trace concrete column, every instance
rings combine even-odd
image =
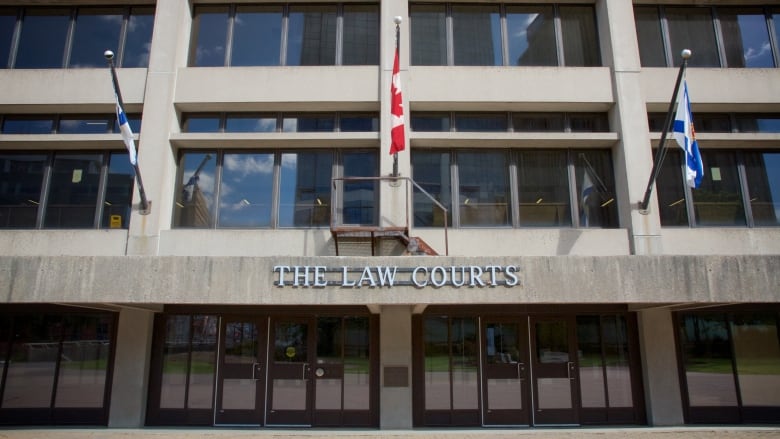
[[[151,351],[154,312],[127,308],[123,308],[120,312],[116,345],[111,396],[109,420],[109,427],[116,428],[137,428],[144,426],[145,418],[149,367]]]
[[[638,322],[646,408],[648,423],[653,426],[680,425],[684,423],[683,412],[674,334],[674,327],[671,312],[665,308],[656,308],[638,312]]]
[[[613,130],[618,131],[620,139],[613,154],[620,222],[622,226],[629,229],[632,254],[662,254],[660,223],[656,196],[652,196],[648,215],[640,213],[636,204],[643,198],[653,161],[647,118],[646,100],[642,93],[640,78],[641,68],[632,3],[621,0],[598,0],[597,12],[604,65],[612,66],[614,106],[610,112],[610,124]]]
[[[136,209],[133,213],[129,230],[127,255],[157,255],[160,230],[169,229],[173,202],[172,196],[176,166],[174,152],[168,140],[169,132],[179,132],[179,122],[174,107],[174,99],[177,68],[186,66],[191,22],[189,3],[178,0],[157,0],[155,10],[154,32],[151,46],[142,117],[138,161],[148,199],[152,201],[151,214],[141,216]],[[137,195],[134,203],[139,202]]]
[[[380,322],[380,429],[412,429],[412,389],[411,384],[412,350],[411,322],[412,310],[408,305],[383,305],[381,309]]]

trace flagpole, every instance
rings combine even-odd
[[[400,53],[400,24],[403,17],[397,16],[393,18],[396,25],[395,32],[395,39],[396,45],[395,47],[396,53]],[[398,152],[396,151],[393,155],[393,172],[392,177],[399,177],[398,168]]]
[[[666,153],[665,146],[667,135],[670,128],[679,90],[687,65],[688,59],[691,57],[692,53],[688,48],[681,51],[682,63],[679,70],[671,100],[664,124],[661,137],[648,184],[643,199],[639,205],[639,212],[643,214],[648,214],[648,207],[653,185],[660,172],[662,163],[665,158]]]
[[[140,213],[143,215],[148,215],[151,211],[149,202],[146,196],[139,167],[136,159],[136,163],[131,163],[134,169],[139,193],[141,199],[140,208]],[[124,104],[122,98],[115,67],[113,60],[115,54],[111,51],[107,49],[104,53],[104,57],[105,57],[109,66],[112,77],[112,83],[120,108],[124,109]]]

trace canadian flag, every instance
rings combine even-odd
[[[390,155],[405,150],[405,138],[404,115],[400,76],[399,61],[399,51],[397,46],[396,48],[392,75],[391,92],[391,115],[392,119]]]

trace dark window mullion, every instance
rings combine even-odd
[[[445,7],[445,38],[447,53],[447,61],[446,65],[450,66],[454,66],[454,55],[455,51],[454,44],[454,30],[452,12],[452,4],[448,3]]]
[[[337,5],[336,14],[336,30],[335,65],[343,65],[343,52],[344,30],[344,5],[340,3]]]
[[[752,211],[752,205],[748,187],[747,172],[745,168],[745,160],[743,152],[739,150],[736,153],[737,170],[743,206],[747,227],[751,228],[755,227],[754,217]]]
[[[715,6],[710,7],[711,11],[713,25],[715,36],[715,41],[721,67],[729,67],[726,52],[724,38],[720,21],[718,10]]]
[[[102,219],[105,203],[105,198],[107,187],[108,176],[111,157],[110,152],[103,152],[103,159],[101,167],[101,174],[99,179],[95,213],[94,220],[94,228],[100,229],[102,225]]]
[[[280,209],[281,173],[282,152],[276,151],[274,154],[274,158],[272,192],[271,204],[272,204],[271,210],[270,227],[272,229],[277,229],[279,224],[278,218]]]
[[[506,66],[510,65],[509,56],[509,41],[508,28],[506,15],[506,5],[502,3],[499,7],[500,25],[501,38],[502,50],[502,65]],[[510,121],[509,126],[511,126],[511,114],[510,117]]]
[[[669,31],[669,25],[664,6],[658,6],[659,10],[659,16],[661,28],[662,40],[663,45],[664,49],[664,55],[666,62],[667,67],[674,66],[674,56],[671,52],[671,39]]]
[[[459,174],[458,165],[458,155],[456,151],[453,150],[449,152],[451,158],[450,162],[451,182],[450,184],[452,196],[450,205],[450,209],[452,216],[452,223],[449,227],[456,228],[460,228],[460,219],[459,215],[460,211],[460,190]]]
[[[38,209],[35,229],[42,229],[43,227],[45,216],[45,212],[47,208],[49,191],[49,187],[51,183],[51,177],[54,159],[54,152],[49,152],[47,158],[43,175],[43,181],[41,185],[41,192]]]
[[[773,56],[774,66],[776,67],[780,67],[780,46],[779,48],[780,42],[777,38],[777,30],[775,27],[773,18],[772,9],[768,7],[765,10],[765,18],[767,23],[767,27],[769,34],[769,39]]]
[[[280,46],[280,66],[287,66],[287,49],[289,37],[289,22],[290,4],[285,4],[282,9],[282,16]]]
[[[563,42],[563,38],[562,23],[560,13],[559,5],[555,4],[553,7],[555,40],[556,42],[556,49],[558,60],[558,66],[564,66],[566,65],[564,53]]]
[[[224,65],[229,67],[232,63],[233,38],[234,32],[236,13],[236,5],[232,4],[229,9],[228,14],[227,33],[226,37],[225,52],[225,58]]]
[[[516,228],[520,226],[520,193],[518,171],[519,168],[518,163],[518,157],[519,155],[517,150],[509,150],[509,176],[510,198],[511,207],[510,212],[510,222],[512,227]]]
[[[729,342],[732,375],[734,381],[736,402],[741,417],[742,411],[742,401],[740,385],[738,374],[736,357],[735,342],[732,331],[732,325],[735,315],[730,313],[723,315],[725,329],[726,329]]]
[[[220,208],[220,204],[224,158],[225,150],[217,150],[215,154],[217,155],[217,159],[215,172],[214,199],[214,211],[211,219],[214,225],[210,228],[218,229],[220,227],[219,218],[221,210]]]
[[[606,354],[606,337],[604,333],[605,329],[604,320],[606,318],[615,319],[615,327],[616,333],[619,329],[617,325],[617,317],[613,315],[606,316],[600,315],[598,317],[599,333],[600,339],[599,341],[601,357],[602,380],[604,388],[603,387],[605,398],[605,408],[609,410],[610,406],[609,384],[608,380]],[[615,333],[616,341],[618,336]]]
[[[69,67],[71,54],[75,31],[75,28],[78,15],[78,11],[75,7],[71,12],[69,24],[65,42],[61,68],[65,68]]]
[[[50,419],[53,418],[52,412],[55,407],[59,377],[59,372],[61,365],[65,332],[66,317],[63,315],[59,315],[60,331],[58,342],[57,357],[56,355],[55,365],[53,373],[53,378],[50,403],[49,407],[50,413]]]
[[[189,399],[190,379],[190,375],[192,359],[193,335],[194,331],[193,322],[193,315],[188,315],[188,331],[187,360],[185,374],[184,400],[183,403],[185,413],[189,411]]]
[[[124,66],[124,51],[129,25],[131,13],[131,9],[129,7],[124,10],[117,49],[117,56],[116,65],[120,66]]]
[[[16,20],[15,21],[13,35],[10,44],[9,51],[9,55],[6,67],[10,69],[14,67],[17,51],[19,46],[23,14],[23,9],[20,8],[17,12]]]

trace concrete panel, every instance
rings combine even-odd
[[[0,234],[0,254],[4,255],[31,256],[58,256],[62,255],[75,256],[119,256],[124,255],[127,242],[127,230],[122,229],[116,230],[3,230]]]
[[[612,104],[614,100],[609,68],[545,67],[510,68],[496,67],[416,67],[410,68],[404,96],[409,103],[407,107],[414,111],[437,110],[476,110],[499,111],[549,110],[570,111],[606,111]]]
[[[280,67],[182,68],[178,70],[175,98],[176,107],[183,111],[296,111],[377,110],[379,98],[379,68],[375,66],[326,66],[314,69],[305,67]]]
[[[776,228],[713,228],[663,228],[661,234],[665,254],[674,255],[699,255],[703,254],[724,255],[755,254],[760,255],[780,255],[780,229]]]
[[[777,73],[777,69],[730,69],[688,68],[686,74],[693,112],[740,111],[757,111],[776,112],[780,111],[780,77]],[[666,112],[671,98],[678,69],[665,68],[642,68],[641,75],[643,92],[646,98],[648,112]]]
[[[100,112],[113,113],[115,109],[115,101],[110,72],[107,67],[102,69],[0,69],[0,111],[13,113],[44,112],[64,113],[81,111],[86,112]],[[126,113],[140,112],[143,101],[147,70],[143,68],[122,68],[117,71]]]
[[[298,256],[335,255],[335,249],[329,229],[289,230],[280,229],[269,231],[239,230],[215,230],[175,229],[161,231],[159,254],[163,256],[186,256],[190,255],[211,256]]]
[[[120,312],[116,348],[109,418],[109,427],[116,428],[138,428],[144,425],[146,406],[146,390],[148,386],[148,366],[150,362],[151,343],[153,328],[153,312],[127,308],[123,308]]]
[[[381,315],[380,328],[380,357],[381,369],[397,367],[399,371],[405,368],[407,372],[407,382],[411,383],[412,356],[411,315],[411,308],[407,306],[383,306]],[[412,428],[412,386],[388,386],[383,373],[380,389],[380,429],[407,429]]]
[[[238,304],[297,305],[387,304],[624,303],[674,303],[777,302],[780,295],[780,256],[610,256],[588,257],[571,256],[547,257],[374,257],[368,265],[363,257],[137,257],[22,257],[0,256],[0,301],[11,303],[30,302],[67,302]],[[463,266],[468,273],[472,266],[484,285],[434,287],[431,278],[420,272],[418,282],[428,281],[428,286],[417,287],[411,282],[413,269],[419,266],[429,271],[438,266],[442,272]],[[277,266],[322,266],[327,286],[314,286],[314,268],[308,273],[309,286],[305,286],[302,277],[298,287],[293,285],[293,274],[287,272],[284,286],[280,286]],[[519,282],[507,286],[508,277],[499,270],[496,283],[491,286],[490,266],[513,266]],[[379,286],[376,267],[396,268],[393,285]],[[368,278],[359,282],[366,267],[377,285],[371,287]],[[342,267],[355,268],[343,281]]]

